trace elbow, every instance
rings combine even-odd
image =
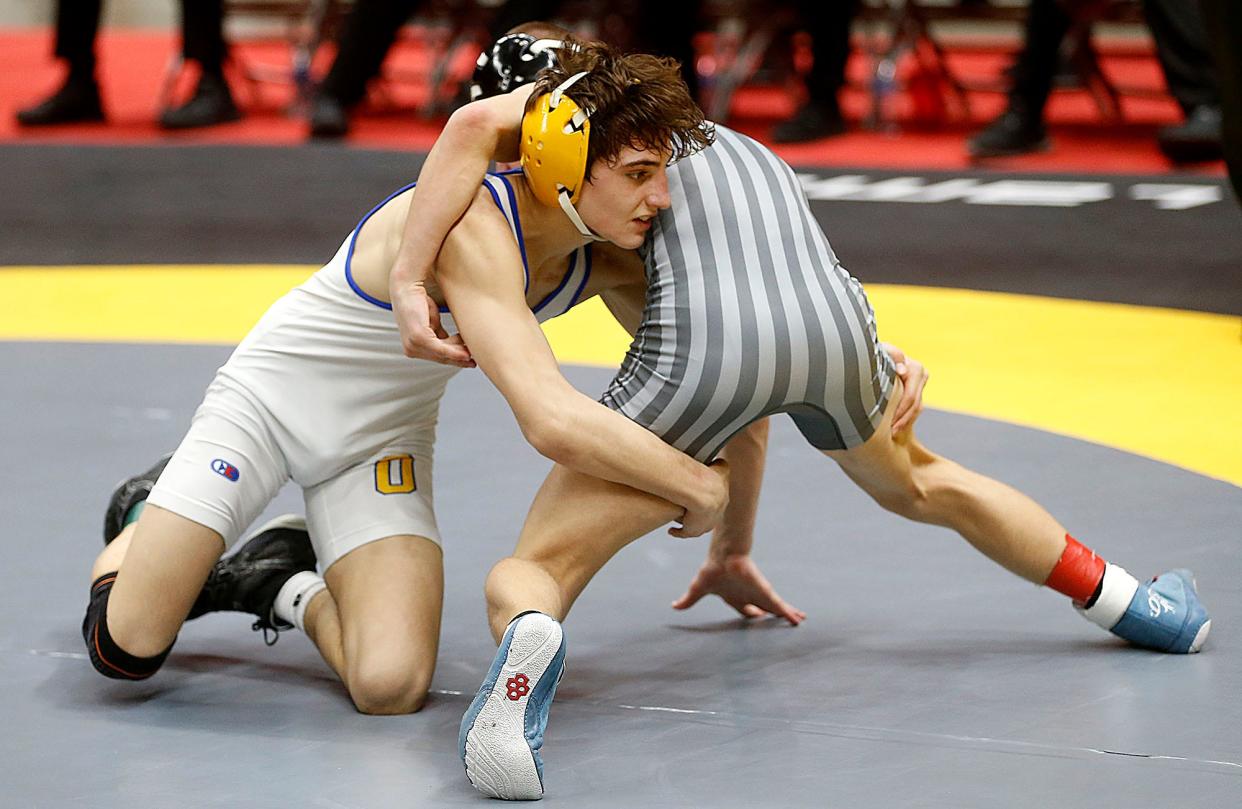
[[[571,430],[567,427],[566,420],[562,418],[552,409],[542,409],[538,414],[526,416],[520,420],[521,430],[528,443],[540,454],[552,461],[567,466],[571,466],[576,453],[576,446]]]
[[[486,123],[488,119],[486,105],[467,103],[460,107],[451,114],[446,124],[445,129],[468,132],[475,130]]]
[[[467,140],[472,145],[483,143],[493,147],[497,132],[501,125],[491,107],[485,103],[472,102],[462,106],[452,113],[444,130]]]

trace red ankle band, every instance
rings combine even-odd
[[[1065,549],[1044,584],[1078,602],[1087,602],[1094,594],[1104,573],[1106,562],[1067,533]]]

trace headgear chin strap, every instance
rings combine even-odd
[[[604,240],[585,225],[574,206],[586,181],[590,124],[590,111],[579,107],[564,91],[588,74],[584,71],[569,77],[551,92],[538,98],[522,121],[521,165],[533,193],[543,204],[559,206],[584,237],[600,241]]]

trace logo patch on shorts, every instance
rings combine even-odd
[[[213,471],[233,482],[237,482],[240,476],[240,472],[238,468],[232,464],[222,459],[214,459],[211,463],[211,467]]]
[[[406,453],[383,458],[375,463],[375,487],[377,492],[385,495],[411,493],[417,490],[417,486],[414,471],[414,458]]]

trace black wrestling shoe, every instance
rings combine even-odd
[[[152,467],[138,475],[127,479],[118,484],[113,493],[106,509],[104,517],[103,534],[105,545],[109,544],[125,527],[124,520],[130,509],[139,502],[145,501],[173,454],[169,453],[160,458]]]
[[[184,129],[204,127],[238,120],[241,116],[235,104],[226,81],[222,76],[203,74],[192,97],[182,106],[164,110],[159,117],[160,127],[167,129]]]
[[[967,150],[972,158],[986,158],[1018,155],[1048,150],[1050,144],[1042,121],[1011,107],[983,130],[967,140]]]
[[[83,122],[95,122],[104,121],[104,116],[98,86],[94,80],[69,79],[52,95],[40,103],[18,112],[16,118],[20,125],[29,127],[44,126]]]
[[[237,552],[219,560],[213,568],[187,618],[193,619],[209,612],[236,611],[251,613],[257,617],[252,629],[263,632],[265,643],[274,645],[278,633],[293,627],[275,616],[274,604],[281,587],[296,573],[316,570],[316,559],[304,518],[299,515],[290,514],[278,517],[260,527]]]

